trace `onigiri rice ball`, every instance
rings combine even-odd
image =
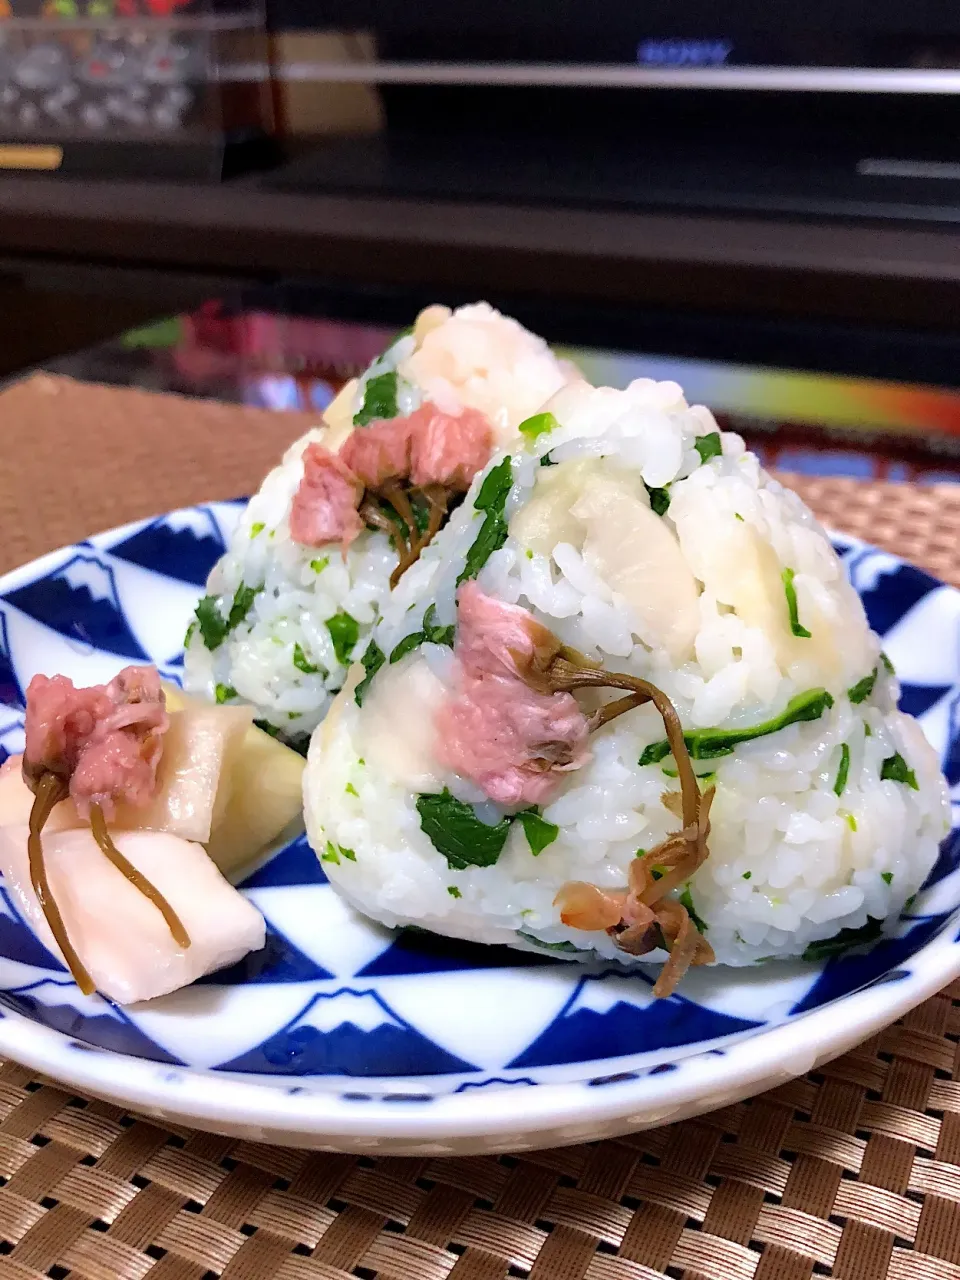
[[[826,534],[800,499],[767,474],[736,434],[721,432],[707,409],[687,404],[678,385],[639,380],[623,391],[570,384],[477,476],[461,507],[385,604],[366,652],[312,742],[303,786],[308,834],[331,882],[359,910],[389,926],[416,925],[448,936],[588,959],[663,963],[659,995],[669,991],[690,963],[746,965],[776,957],[815,958],[826,948],[873,940],[923,884],[949,825],[946,787],[936,756],[913,719],[897,710],[898,684]]]
[[[224,555],[212,571],[186,642],[185,685],[190,692],[219,703],[251,703],[259,720],[289,739],[304,739],[322,719],[351,662],[361,654],[397,572],[400,554],[391,524],[396,514],[382,504],[373,514],[380,528],[353,515],[359,532],[348,540],[291,519],[315,451],[339,456],[355,437],[431,414],[431,447],[437,452],[445,423],[480,423],[480,450],[467,457],[462,489],[493,449],[510,439],[521,423],[574,375],[537,336],[483,302],[455,310],[432,305],[360,377],[349,382],[324,413],[322,423],[292,445],[249,503]],[[427,504],[414,502],[413,512],[418,524]]]

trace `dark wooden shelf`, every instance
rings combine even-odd
[[[80,180],[6,175],[0,177],[0,257],[8,264],[39,262],[201,274],[247,281],[293,278],[503,292],[788,316],[825,317],[941,327],[959,314],[960,242],[956,229],[901,225],[543,208],[272,192],[250,177],[219,185]]]

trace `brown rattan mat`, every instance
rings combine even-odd
[[[351,1276],[415,1280],[494,1280],[511,1275],[539,1280],[650,1280],[663,1275],[720,1280],[798,1280],[816,1274],[852,1280],[960,1280],[960,982],[853,1052],[806,1078],[704,1118],[603,1143],[510,1158],[404,1159],[305,1154],[149,1124],[107,1104],[76,1098],[13,1064],[0,1065],[0,1280],[83,1277],[93,1280],[346,1280]],[[0,396],[5,463],[0,492],[3,567],[99,528],[175,505],[249,489],[301,423],[169,398],[56,383],[57,396],[35,379]],[[946,579],[960,582],[960,491],[790,478],[826,521],[904,554]]]

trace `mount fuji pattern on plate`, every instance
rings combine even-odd
[[[677,1070],[693,1055],[724,1052],[730,1044],[801,1016],[868,985],[902,980],[920,947],[952,929],[960,897],[960,593],[890,555],[838,536],[835,543],[903,684],[902,706],[917,717],[942,758],[954,800],[954,828],[926,885],[891,937],[872,949],[817,964],[787,963],[736,971],[701,969],[689,973],[679,995],[654,1002],[651,971],[571,964],[554,957],[457,942],[413,931],[394,933],[360,917],[336,895],[302,835],[280,850],[241,886],[267,920],[267,946],[235,966],[160,1000],[121,1010],[99,996],[84,997],[20,918],[0,886],[0,1015],[39,1022],[62,1038],[64,1051],[120,1054],[157,1064],[157,1070],[220,1072],[291,1091],[324,1089],[357,1101],[382,1096],[425,1102],[439,1094],[570,1081],[596,1087],[646,1074]],[[23,692],[35,672],[65,672],[80,684],[106,680],[128,662],[154,662],[167,679],[179,680],[183,637],[208,571],[221,553],[243,507],[238,503],[213,503],[126,526],[46,557],[0,580],[0,758],[22,748]]]

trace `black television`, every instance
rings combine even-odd
[[[374,138],[329,140],[275,179],[286,187],[535,203],[709,209],[837,217],[960,223],[960,4],[946,0],[807,0],[803,5],[777,0],[463,0],[272,0],[273,25],[366,33],[368,55],[295,68],[297,77],[377,85],[388,127]]]

